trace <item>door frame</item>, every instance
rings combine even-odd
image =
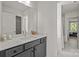
[[[58,2],[57,5],[57,53],[62,52],[64,47],[64,41],[63,30],[63,26],[62,23],[63,25],[62,19],[63,21],[62,16],[62,5],[69,4],[73,4],[73,1],[61,1],[63,2]]]

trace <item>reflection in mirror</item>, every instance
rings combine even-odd
[[[16,16],[16,34],[21,34],[21,17],[20,16]]]
[[[2,19],[1,23],[2,21],[1,28],[2,31],[0,32],[2,33],[2,37],[6,37],[7,36],[11,38],[14,37],[25,36],[23,35],[27,36],[25,35],[29,36],[27,34],[31,35],[29,34],[31,34],[31,30],[34,31],[36,31],[37,33],[38,27],[38,19],[37,21],[38,17],[37,18],[38,14],[38,8],[36,8],[35,3],[31,2],[29,3],[34,4],[32,7],[28,6],[24,5],[25,4],[20,3],[17,1],[2,1]],[[33,6],[35,6],[35,7],[34,8]]]
[[[12,1],[3,1],[2,4],[2,16],[1,27],[1,31],[2,37],[1,35],[2,39],[8,38],[6,39],[12,39],[10,38],[17,37],[23,35],[22,31],[26,32],[25,31],[25,28],[24,30],[22,29],[26,26],[23,25],[23,18],[25,14],[26,15],[28,16],[28,14],[26,14],[28,13],[24,14],[25,12],[25,9],[26,11],[26,12],[29,10],[26,10],[27,8],[29,8],[24,5],[16,1],[10,2]],[[21,35],[16,35],[19,34]]]

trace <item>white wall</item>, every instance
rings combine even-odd
[[[30,34],[31,30],[36,31],[38,31],[37,25],[38,13],[37,2],[35,1],[31,1],[32,7],[30,7],[26,10],[23,12],[23,15],[28,17],[28,31]]]
[[[1,38],[1,22],[2,18],[1,20],[2,10],[2,4],[0,0],[0,40]]]
[[[50,57],[57,56],[57,2],[53,2],[49,1],[51,2],[46,1],[48,2],[44,1],[46,2],[42,1],[44,2],[39,2],[38,5],[38,32],[43,33],[45,33],[46,32],[48,36],[47,41],[47,56]]]
[[[36,31],[38,32],[37,23],[38,17],[38,13],[37,2],[32,1],[32,8],[30,8],[28,15],[29,13],[29,23],[28,28],[29,26],[29,33],[31,30]]]
[[[23,14],[24,13],[19,10],[13,8],[6,5],[2,5],[2,10],[3,12],[7,12],[18,16],[22,16]],[[16,7],[16,6],[15,5],[15,7]]]
[[[15,34],[16,28],[16,19],[15,21],[16,17],[16,16],[12,14],[7,12],[3,12],[2,15],[2,33],[5,34],[3,33],[8,34]]]

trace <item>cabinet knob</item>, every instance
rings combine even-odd
[[[14,50],[13,53],[16,53],[18,51]]]
[[[36,51],[37,51],[36,47],[35,50]]]

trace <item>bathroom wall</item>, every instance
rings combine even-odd
[[[1,22],[2,18],[1,20],[2,10],[2,3],[0,1],[0,40],[1,38]]]
[[[28,28],[29,30],[27,31],[31,32],[31,30],[38,32],[38,25],[37,27],[38,23],[38,11],[37,2],[33,1],[30,3],[32,3],[32,7],[28,9],[28,13],[27,11],[24,12],[27,12],[28,16]]]
[[[55,2],[51,1],[53,2],[49,1],[51,2],[47,1],[48,2],[44,1],[46,2],[43,1],[42,2],[38,2],[38,32],[43,33],[47,33],[47,56],[50,57],[57,56],[57,2],[53,1]]]
[[[15,24],[16,20],[15,21],[16,17],[15,19],[16,16],[12,14],[7,12],[3,12],[2,15],[2,33],[5,34],[10,34],[15,33],[16,29],[16,22]]]

